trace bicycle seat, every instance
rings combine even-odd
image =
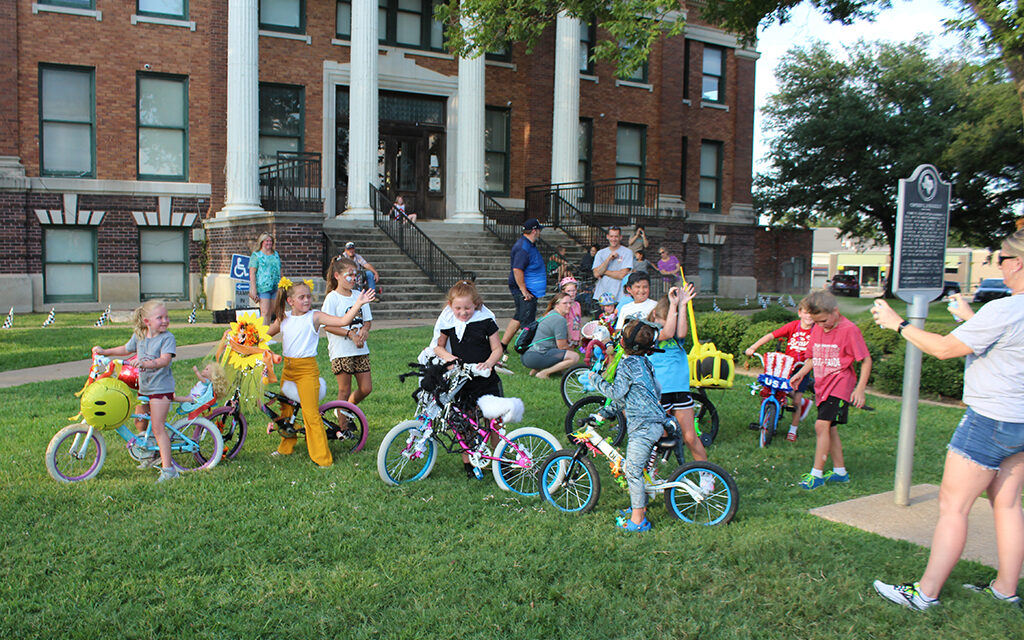
[[[663,449],[674,449],[677,445],[679,441],[678,437],[670,436],[665,436],[658,441],[656,446]]]
[[[521,421],[525,410],[524,403],[518,398],[507,398],[490,395],[485,395],[478,399],[477,404],[483,416],[489,420],[498,419],[507,424]]]

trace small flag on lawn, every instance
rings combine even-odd
[[[744,307],[750,306],[749,305],[749,296],[745,296],[744,301]]]
[[[2,325],[2,329],[10,329],[13,325],[14,314],[13,313],[13,308],[12,306],[7,316]]]
[[[194,303],[192,309],[186,321],[190,324],[196,324],[196,315],[197,309]]]
[[[41,327],[45,328],[53,324],[55,319],[55,308],[51,308],[51,310],[48,315]]]
[[[722,310],[719,306],[717,302],[717,297],[713,297],[713,311],[717,313],[722,312]]]
[[[770,299],[768,296],[763,297],[763,298],[759,296],[759,302],[762,309],[767,309]]]
[[[795,301],[791,294],[789,294],[788,297],[788,305],[791,307],[795,307],[796,305]]]
[[[110,310],[110,304],[102,313],[100,317],[93,326],[97,327],[102,327],[106,322],[109,318]]]

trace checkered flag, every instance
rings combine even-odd
[[[13,325],[14,316],[13,312],[13,308],[12,306],[1,328],[4,329],[10,329]]]
[[[745,307],[749,306],[749,296],[745,296],[743,306]]]
[[[196,317],[197,309],[194,303],[192,309],[186,321],[190,324],[196,324]]]
[[[788,305],[791,307],[795,307],[796,305],[795,301],[791,294],[789,294],[788,297]]]
[[[785,303],[782,295],[780,295],[777,301],[779,305],[785,308],[786,304]]]
[[[769,302],[770,298],[766,296],[764,297],[759,296],[759,303],[762,309],[767,309]]]
[[[722,311],[717,302],[717,297],[713,297],[713,311],[717,313],[723,312]]]
[[[55,319],[55,308],[51,308],[51,310],[48,315],[44,322],[41,326],[41,328],[45,328],[53,324]]]
[[[98,320],[94,324],[95,327],[102,327],[106,323],[109,318],[110,310],[110,304],[102,313]]]

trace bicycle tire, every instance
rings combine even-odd
[[[601,486],[597,470],[584,451],[576,449],[562,449],[554,453],[545,460],[540,467],[539,486],[542,497],[545,501],[561,511],[567,513],[582,514],[591,511],[596,505],[600,496]]]
[[[711,474],[714,481],[710,491],[702,494],[701,500],[696,499],[685,489],[672,487],[666,490],[664,496],[667,510],[671,516],[692,524],[711,526],[729,523],[734,517],[739,505],[739,493],[735,481],[727,471],[718,465],[706,462],[690,462],[679,467],[668,477],[668,482],[678,482],[682,478],[688,480],[699,488],[701,484],[702,474]]]
[[[329,435],[329,442],[339,442],[343,453],[355,453],[360,451],[364,448],[368,435],[368,422],[364,413],[355,405],[346,401],[335,400],[321,405],[319,409],[323,424]],[[347,434],[339,428],[339,421],[336,415],[335,410],[340,411],[347,419]],[[336,435],[332,439],[330,435]]]
[[[222,460],[233,460],[240,450],[247,437],[247,421],[239,408],[234,406],[222,406],[215,409],[204,417],[216,426],[221,433],[224,444],[224,449]]]
[[[534,427],[521,427],[506,435],[507,440],[500,440],[493,454],[498,459],[492,462],[492,471],[497,485],[503,490],[530,497],[540,494],[537,480],[540,463],[562,446],[554,435],[544,430]],[[526,460],[518,461],[518,451],[509,443],[514,443],[527,456]]]
[[[601,396],[585,396],[572,405],[567,412],[564,424],[566,434],[571,434],[583,428],[583,424],[590,415],[598,411],[605,406],[606,400]],[[614,420],[606,420],[595,427],[600,435],[610,442],[614,446],[618,446],[624,438],[626,433],[625,415],[620,411],[616,415]]]
[[[709,447],[714,442],[717,437],[719,429],[719,416],[716,408],[704,390],[700,390],[691,394],[695,404],[694,410],[695,424],[699,429],[701,442],[705,447]]]
[[[774,436],[776,426],[778,406],[773,402],[767,400],[763,406],[762,416],[759,426],[759,444],[761,448],[769,446]]]
[[[179,471],[189,472],[213,468],[219,463],[223,456],[224,446],[223,439],[218,428],[206,418],[200,417],[193,419],[184,418],[168,425],[167,433],[170,440],[172,462]],[[195,448],[181,436],[186,436],[196,444]]]
[[[90,426],[85,423],[78,423],[61,428],[50,440],[45,455],[45,463],[49,475],[59,482],[66,483],[84,481],[96,476],[104,464],[106,455],[106,445],[104,437],[98,429],[94,429],[86,442],[81,441],[88,433]],[[88,446],[92,444],[92,455],[88,452],[83,456],[76,455],[73,450]],[[67,450],[61,451],[66,444]]]
[[[422,480],[429,475],[436,461],[438,448],[433,438],[428,438],[419,456],[415,456],[414,444],[409,442],[410,437],[416,437],[417,441],[422,437],[423,422],[416,420],[409,420],[400,423],[392,428],[385,436],[380,445],[377,456],[377,465],[378,475],[385,484],[392,486]],[[410,462],[416,462],[410,468]]]
[[[567,407],[571,407],[576,401],[588,395],[593,395],[595,390],[586,379],[590,372],[590,367],[584,364],[580,364],[569,368],[562,377],[560,383],[560,391],[563,401]]]

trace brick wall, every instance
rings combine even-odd
[[[665,245],[671,253],[678,257],[686,273],[697,274],[699,267],[700,244],[698,235],[710,233],[710,225],[705,223],[694,223],[678,219],[668,219],[658,226],[665,228],[664,240],[657,245],[653,244],[648,251],[648,259],[656,263],[658,246]],[[747,276],[754,275],[754,256],[750,249],[754,242],[755,227],[747,225],[731,225],[715,224],[715,235],[719,237],[724,236],[726,241],[720,246],[720,257],[719,276]]]
[[[208,269],[210,273],[229,273],[232,254],[249,255],[254,251],[256,238],[265,231],[275,237],[275,247],[281,259],[283,274],[293,280],[324,276],[323,258],[324,244],[322,226],[316,223],[282,223],[236,224],[229,227],[215,227],[207,229],[207,237],[210,259]]]
[[[18,92],[17,71],[13,61],[17,60],[17,50],[18,42],[17,33],[16,6],[14,2],[7,1],[0,3],[0,62],[0,98],[0,155],[17,155],[19,138],[18,103]]]
[[[813,231],[808,229],[783,229],[757,228],[754,232],[753,274],[758,278],[758,291],[789,293],[795,295],[805,295],[811,288],[811,262],[813,242]],[[793,257],[803,261],[804,269],[795,287],[790,278],[783,278],[783,265],[790,262]]]

